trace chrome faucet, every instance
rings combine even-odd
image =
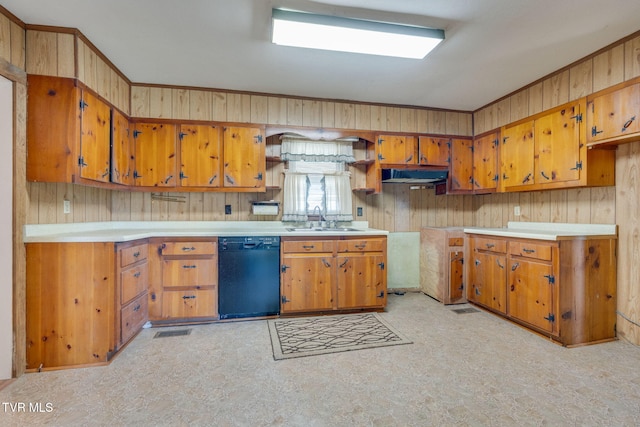
[[[323,215],[321,208],[317,205],[316,205],[313,210],[312,214],[315,215],[317,209],[318,213],[318,216],[317,227],[323,227],[323,222],[325,222],[325,215]]]

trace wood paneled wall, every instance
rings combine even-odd
[[[619,229],[618,252],[618,335],[640,345],[640,222],[639,210],[640,206],[640,142],[619,146],[616,158],[616,186],[612,187],[484,196],[474,198],[475,211],[474,226],[502,226],[506,220],[594,223],[617,223]],[[567,67],[525,88],[474,113],[474,129],[477,134],[590,94],[630,79],[640,76],[640,37],[636,34],[577,63]],[[521,206],[523,215],[518,218],[511,216],[515,205]]]
[[[12,291],[13,303],[13,331],[14,335],[13,362],[13,376],[20,376],[25,372],[26,360],[26,257],[23,239],[23,229],[26,222],[26,214],[28,202],[26,183],[26,105],[27,99],[26,90],[25,55],[26,42],[24,24],[14,18],[4,14],[0,8],[0,74],[13,82],[14,102],[14,138],[13,145],[14,159],[13,182],[14,191],[13,196],[13,287]]]

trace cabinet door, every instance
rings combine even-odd
[[[28,74],[27,95],[27,112],[28,116],[26,141],[27,145],[27,180],[35,182],[72,182],[78,171],[78,161],[81,121],[81,113],[79,108],[81,94],[75,79],[54,77]]]
[[[110,162],[111,150],[111,110],[109,106],[87,91],[83,91],[81,105],[81,150],[79,162],[80,168],[80,177],[88,179],[103,182],[109,182],[111,166]]]
[[[356,254],[339,255],[336,259],[337,269],[337,281],[338,293],[337,298],[338,308],[342,309],[351,308],[384,306],[386,298],[386,275],[384,261],[384,256],[381,254]]]
[[[535,166],[538,183],[572,181],[580,179],[580,170],[582,166],[580,155],[580,136],[579,127],[580,103],[576,103],[539,118],[535,120],[535,129],[534,136],[536,148],[536,162]]]
[[[465,296],[464,281],[464,256],[462,250],[452,250],[449,254],[449,285],[447,303],[453,304],[464,301]]]
[[[450,168],[449,189],[453,192],[469,192],[473,190],[473,141],[470,139],[451,139],[451,159]]]
[[[506,273],[505,269],[506,263],[506,255],[480,252],[474,252],[472,263],[470,270],[469,286],[467,298],[470,300],[502,313],[506,313]]]
[[[502,136],[502,143],[500,146],[501,172],[502,184],[503,188],[507,189],[511,187],[515,187],[531,185],[535,184],[534,167],[534,158],[535,154],[534,137],[534,122],[530,121],[517,125],[504,128]]]
[[[508,288],[509,316],[523,321],[548,332],[555,332],[555,315],[553,305],[552,283],[554,279],[552,266],[546,263],[516,258],[510,258],[508,268]]]
[[[422,165],[445,166],[449,166],[450,158],[450,138],[442,138],[426,137],[420,136],[418,141],[419,159],[419,164]]]
[[[134,132],[135,146],[135,185],[139,186],[154,187],[175,187],[177,181],[176,154],[176,126],[171,124],[136,123]]]
[[[335,275],[332,254],[306,254],[302,256],[294,254],[283,254],[281,264],[281,313],[301,311],[315,311],[330,310],[334,308],[333,287],[333,279]]]
[[[221,180],[219,179],[220,171],[220,130],[217,126],[195,125],[181,125],[179,134],[180,140],[181,165],[180,176],[180,180],[181,186],[188,187],[219,187]]]
[[[491,190],[496,190],[498,181],[497,162],[498,136],[495,132],[473,140],[473,187],[474,191]]]
[[[111,182],[124,185],[133,185],[134,158],[134,154],[133,134],[129,120],[117,110],[113,110],[112,123],[113,132],[112,147],[111,172]]]
[[[588,140],[593,142],[611,138],[620,137],[633,133],[640,132],[640,84],[636,84],[608,93],[604,94],[593,99],[587,109],[587,130]]]
[[[411,136],[379,135],[376,150],[378,159],[380,164],[417,164],[416,157],[416,138]]]
[[[224,174],[224,187],[239,188],[265,188],[265,179],[266,161],[264,137],[263,132],[260,128],[252,127],[225,127],[223,132]]]
[[[184,290],[168,291],[164,292],[162,303],[162,312],[164,318],[172,318],[187,319],[201,317],[214,317],[218,316],[217,301],[215,289],[194,289],[190,290]]]

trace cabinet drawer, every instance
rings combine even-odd
[[[304,253],[333,252],[334,242],[329,240],[319,240],[315,241],[286,241],[282,242],[282,248],[283,252],[288,253]]]
[[[123,344],[130,340],[132,336],[136,334],[147,320],[148,318],[148,304],[147,293],[145,292],[134,300],[129,304],[122,308],[121,313],[121,339]]]
[[[172,291],[164,292],[162,312],[164,318],[182,318],[205,317],[215,317],[218,315],[217,310],[217,289],[194,289],[183,291]]]
[[[162,282],[164,288],[173,287],[183,287],[206,286],[216,285],[217,277],[217,264],[216,260],[208,259],[178,259],[176,260],[164,260],[162,263]]]
[[[125,267],[139,261],[147,259],[148,255],[148,243],[138,245],[129,247],[120,250],[121,255],[120,258],[120,266]]]
[[[548,245],[524,242],[509,242],[509,251],[511,255],[519,256],[537,259],[542,260],[550,261],[552,257],[552,247]]]
[[[451,246],[463,246],[464,244],[464,238],[460,237],[455,237],[457,238],[449,238],[448,241],[448,245]]]
[[[474,238],[474,245],[477,250],[489,251],[494,252],[502,253],[506,253],[506,249],[507,245],[505,240],[501,240],[482,238]]]
[[[216,242],[164,242],[161,246],[161,254],[166,256],[167,255],[215,255],[217,252],[217,246]]]
[[[364,239],[360,240],[350,240],[338,241],[338,252],[379,252],[383,251],[384,247],[384,239]]]
[[[125,304],[132,299],[136,297],[147,289],[148,279],[148,265],[146,262],[140,265],[124,270],[120,273],[121,287],[121,304]]]

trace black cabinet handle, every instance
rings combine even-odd
[[[183,299],[194,299],[197,297],[194,295],[186,295],[181,298]]]
[[[195,265],[183,265],[182,268],[185,269],[194,269],[198,267]]]

